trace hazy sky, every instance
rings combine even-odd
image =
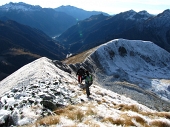
[[[35,5],[39,5],[44,8],[45,7],[56,8],[62,5],[71,5],[76,7],[81,8],[85,10],[91,11],[95,10],[96,11],[102,11],[111,14],[115,14],[133,9],[134,11],[138,12],[144,10],[148,11],[149,13],[156,14],[160,13],[167,9],[170,9],[170,0],[0,0],[0,6],[10,2],[24,2],[28,4]]]

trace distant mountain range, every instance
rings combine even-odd
[[[35,28],[39,29],[46,33],[46,34],[50,36],[54,36],[60,34],[66,30],[68,28],[73,25],[77,23],[76,19],[71,16],[66,14],[66,13],[61,12],[57,12],[53,9],[51,8],[42,8],[39,6],[34,6],[20,2],[18,3],[12,3],[11,1],[11,3],[0,6],[0,17],[1,21],[5,16],[5,19],[8,19],[16,21],[22,24],[28,25]]]
[[[83,9],[68,5],[69,6],[61,6],[57,8],[54,9],[58,12],[63,12],[75,18],[77,21],[82,20],[83,20],[90,17],[90,16],[95,15],[103,14],[107,16],[109,16],[109,14],[103,12],[95,11],[89,11],[83,10]]]
[[[75,25],[70,28],[62,34],[60,35],[58,39],[60,43],[64,45],[73,53],[81,52],[99,45],[113,39],[120,38],[142,40],[151,41],[170,52],[170,35],[169,37],[170,31],[170,21],[169,23],[170,15],[170,10],[166,10],[162,13],[156,16],[154,16],[150,14],[145,11],[138,12],[138,13],[132,10],[125,12],[112,16],[107,17],[103,15],[93,16],[85,20],[79,22]]]
[[[19,68],[28,63],[42,56],[44,56],[52,59],[56,59],[60,60],[66,57],[67,52],[64,48],[57,44],[57,42],[53,40],[48,36],[53,36],[54,36],[63,32],[69,27],[77,22],[76,18],[74,18],[64,12],[58,12],[51,8],[42,8],[39,6],[34,6],[22,2],[16,3],[9,2],[11,3],[0,6],[0,43],[0,80],[7,76]],[[81,13],[85,14],[84,18],[90,15],[97,13],[98,12],[88,12],[84,10],[79,9],[75,7],[71,7],[70,9],[76,9],[77,11],[81,10]],[[24,23],[26,25],[20,25]]]
[[[124,31],[120,34],[114,37],[117,38],[121,38],[119,37],[130,39],[147,40],[154,42],[156,44],[169,52],[170,52],[170,19],[170,10],[165,10],[165,11],[159,14],[158,15],[148,19],[141,23],[136,25],[130,29],[126,31]]]
[[[137,40],[142,40],[151,41],[161,47],[170,52],[170,10],[166,10],[158,15],[154,16],[145,11],[137,12],[132,10],[118,14],[113,16],[109,16],[105,13],[97,12],[91,12],[83,10],[82,9],[70,6],[63,6],[54,9],[50,8],[42,8],[39,6],[35,6],[27,4],[21,2],[17,3],[12,3],[11,3],[0,6],[0,20],[2,20],[0,27],[0,41],[1,45],[0,49],[1,69],[1,77],[4,77],[8,75],[18,68],[31,61],[42,56],[45,56],[52,59],[56,59],[60,60],[66,57],[67,53],[79,53],[95,47],[116,38],[121,38]],[[52,40],[50,37],[61,34],[60,36],[56,38],[57,41]],[[75,20],[77,16],[79,20]],[[86,17],[91,16],[88,18]],[[19,57],[22,56],[23,58]]]
[[[41,30],[51,37],[56,36],[62,33],[70,27],[76,24],[78,20],[82,20],[86,18],[88,18],[92,15],[103,13],[103,12],[91,11],[92,12],[81,9],[71,6],[62,6],[54,9],[50,8],[43,8],[39,6],[35,6],[24,3],[23,2],[15,3],[9,2],[11,3],[0,6],[0,20],[6,21],[8,19],[16,21],[22,24],[28,25],[30,26]],[[109,15],[105,13],[104,13],[105,15]]]
[[[29,26],[22,25],[14,21],[9,20],[5,22],[0,21],[0,80],[2,79],[16,70],[26,64],[34,60],[43,56],[45,56],[52,59],[62,59],[66,56],[64,48],[57,44],[57,42],[53,40],[41,31],[37,29],[29,27]]]

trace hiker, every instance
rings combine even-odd
[[[78,69],[76,76],[78,75],[78,80],[79,84],[81,84],[84,76],[85,75],[85,71],[82,66]]]
[[[86,71],[85,74],[86,74],[85,77],[85,85],[87,97],[89,98],[90,94],[90,89],[88,88],[92,85],[93,81],[92,75],[88,73],[90,72]]]

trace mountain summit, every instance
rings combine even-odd
[[[27,4],[22,2],[16,3],[11,2],[2,6],[0,6],[0,10],[8,11],[12,10],[16,10],[29,11],[36,11],[42,9],[41,7],[37,5],[35,6]]]

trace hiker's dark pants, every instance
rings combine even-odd
[[[88,97],[90,95],[90,91],[89,87],[93,84],[86,83],[86,87],[85,85],[86,89],[86,93]]]

